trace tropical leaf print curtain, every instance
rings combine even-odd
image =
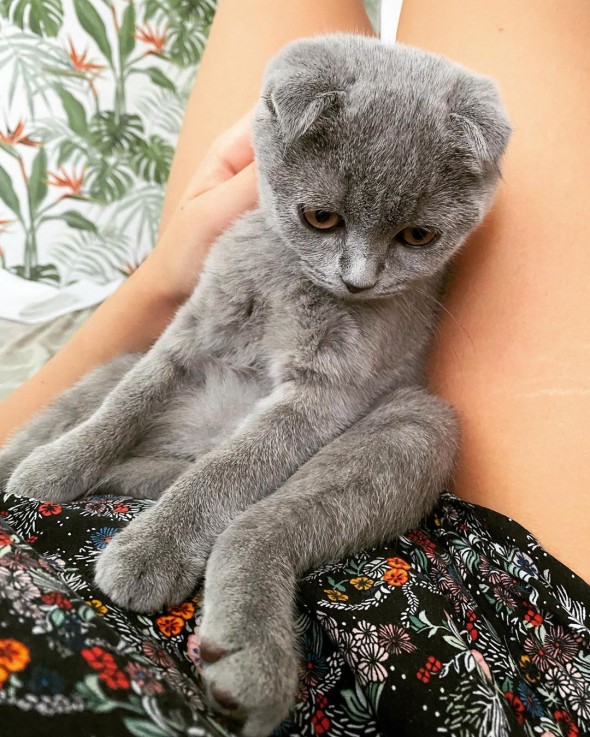
[[[82,279],[104,285],[131,272],[155,244],[163,195],[186,102],[215,10],[216,0],[0,0],[0,266],[19,278],[62,287]]]

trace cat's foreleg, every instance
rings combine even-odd
[[[270,733],[286,715],[294,700],[298,660],[293,625],[296,580],[304,571],[399,535],[416,524],[432,508],[451,471],[457,444],[457,430],[452,411],[442,402],[419,389],[402,389],[314,456],[276,492],[243,512],[216,541],[207,566],[201,656],[209,662],[204,672],[212,702],[235,717],[245,719],[244,734],[259,737]]]
[[[357,418],[360,401],[324,386],[319,389],[292,381],[281,385],[259,404],[231,438],[199,460],[165,492],[156,505],[145,511],[124,530],[116,535],[98,559],[95,582],[118,604],[139,611],[155,611],[167,604],[174,604],[190,594],[204,570],[207,558],[216,538],[239,513],[276,489],[317,451]]]
[[[184,343],[175,340],[176,332],[183,329],[183,321],[190,320],[190,312],[181,312],[153,348],[134,365],[91,416],[53,441],[34,450],[16,469],[8,481],[7,491],[17,494],[57,502],[68,501],[83,495],[99,481],[109,467],[130,449],[151,417],[162,405],[170,395],[189,365],[197,362],[198,353],[179,349]]]

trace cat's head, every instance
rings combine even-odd
[[[493,83],[489,79],[473,74],[443,58],[408,47],[387,46],[366,37],[338,35],[292,42],[270,63],[254,120],[254,140],[260,176],[261,203],[270,225],[298,255],[305,273],[315,282],[337,295],[352,299],[385,297],[438,274],[489,208],[499,174],[499,163],[510,137],[510,127]]]

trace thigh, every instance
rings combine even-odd
[[[504,164],[504,180],[491,215],[471,240],[457,262],[446,306],[455,318],[443,315],[439,337],[433,352],[430,373],[432,387],[456,405],[462,420],[462,448],[455,484],[460,495],[509,515],[529,527],[556,556],[590,579],[590,460],[583,432],[590,410],[587,274],[590,267],[590,226],[586,214],[589,196],[590,142],[587,125],[590,118],[590,5],[584,0],[570,0],[557,4],[547,0],[508,1],[449,0],[443,4],[422,0],[407,0],[402,11],[398,40],[440,53],[497,79],[515,130]]]

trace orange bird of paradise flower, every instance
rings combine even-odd
[[[87,73],[91,75],[96,75],[105,68],[104,65],[97,64],[92,62],[88,59],[88,48],[82,53],[77,52],[71,39],[68,36],[68,40],[70,49],[69,57],[72,67],[78,72],[83,73]]]
[[[31,139],[24,129],[24,123],[21,119],[13,130],[7,126],[6,133],[0,132],[0,143],[11,146],[22,145],[34,147],[38,147],[42,145],[42,141],[36,141]]]
[[[81,194],[82,187],[84,176],[84,169],[79,175],[74,171],[71,173],[67,173],[65,169],[61,168],[59,173],[54,173],[48,172],[48,176],[47,185],[59,188],[67,188],[71,191],[63,195],[66,197]]]
[[[135,38],[144,43],[152,45],[154,48],[149,50],[147,53],[162,55],[167,37],[167,28],[160,31],[154,30],[147,21],[144,28],[137,26],[136,29]]]

